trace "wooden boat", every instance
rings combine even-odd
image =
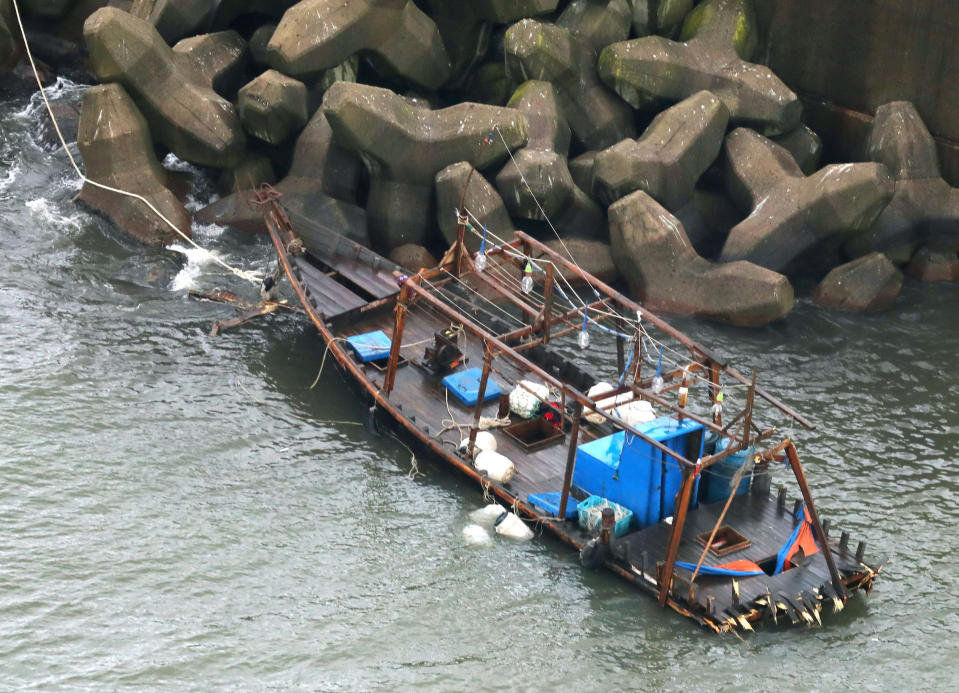
[[[747,629],[757,620],[815,624],[825,604],[838,611],[856,588],[869,592],[883,561],[866,560],[863,541],[850,550],[849,534],[832,530],[820,519],[793,441],[757,424],[766,410],[812,429],[805,418],[732,367],[715,354],[531,236],[517,231],[513,240],[487,247],[485,233],[480,254],[469,253],[465,240],[472,230],[466,209],[459,211],[459,237],[439,267],[408,276],[390,261],[332,231],[306,227],[294,229],[276,193],[265,186],[256,194],[281,264],[300,303],[324,339],[328,354],[380,418],[422,450],[475,480],[490,497],[579,550],[584,561],[605,567],[656,597],[659,602],[717,632]],[[604,393],[587,394],[600,379],[565,356],[585,332],[616,347],[616,371]],[[499,452],[514,464],[514,476],[498,483],[472,462],[480,426],[490,426]],[[792,471],[801,499],[788,503],[785,487],[771,495],[768,470],[780,462]],[[536,398],[544,416],[525,419],[509,412],[509,392]],[[624,411],[647,408],[646,401],[663,415],[654,421],[628,421]],[[743,408],[727,419],[722,412],[723,395],[737,392]],[[724,477],[715,471],[732,460],[740,471]],[[710,451],[718,437],[726,449]],[[543,384],[552,392],[540,399]]]

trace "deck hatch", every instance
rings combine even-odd
[[[723,556],[749,547],[751,543],[750,540],[728,525],[723,525],[716,532],[711,543],[709,545],[709,552],[716,556]],[[699,544],[705,547],[709,541],[712,532],[704,532],[696,536]]]

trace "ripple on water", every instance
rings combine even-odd
[[[229,309],[187,301],[181,289],[220,287],[252,297],[256,290],[189,252],[142,249],[71,203],[77,182],[63,168],[64,159],[32,142],[39,111],[5,103],[10,118],[0,121],[0,218],[6,270],[0,277],[0,388],[4,396],[0,456],[0,606],[5,636],[0,663],[7,688],[108,688],[373,690],[557,689],[884,690],[895,680],[919,689],[947,689],[954,674],[959,435],[955,358],[957,286],[907,284],[896,309],[879,315],[851,316],[824,311],[802,299],[788,322],[750,331],[678,319],[677,324],[730,356],[745,373],[755,364],[766,386],[815,418],[816,432],[783,429],[796,437],[822,512],[838,527],[868,538],[870,552],[892,558],[869,602],[858,598],[819,629],[766,630],[743,640],[713,637],[606,574],[583,571],[569,551],[552,539],[516,545],[498,538],[486,551],[463,547],[459,532],[483,499],[478,487],[421,459],[423,477],[409,479],[410,453],[390,438],[370,438],[361,425],[366,411],[331,369],[310,389],[323,349],[316,335],[288,315],[209,339],[209,325]],[[193,229],[200,242],[246,269],[270,271],[273,260],[268,241],[206,227]],[[211,190],[188,165],[172,160],[165,163],[191,179],[192,205],[210,200]],[[729,407],[742,403],[742,393],[730,388]]]

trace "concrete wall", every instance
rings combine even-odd
[[[847,109],[869,115],[881,104],[895,100],[912,100],[939,142],[945,172],[955,185],[959,176],[959,0],[754,0],[763,44],[762,59],[793,89],[804,97],[811,127],[830,125],[834,131],[820,133],[834,156],[859,158],[862,143],[849,140],[862,136],[862,117],[843,112]],[[835,147],[849,147],[848,151],[835,151]]]

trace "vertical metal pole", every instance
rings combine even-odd
[[[815,539],[819,543],[828,567],[833,585],[838,595],[845,600],[847,595],[824,531],[820,523],[817,511],[815,507],[797,451],[793,443],[790,440],[785,449],[785,453],[797,480],[810,516]]]
[[[751,433],[752,419],[752,413],[756,386],[757,372],[754,367],[752,374],[751,383],[748,390],[747,399],[745,421],[743,437],[743,448],[748,447]]]
[[[717,363],[711,361],[710,364],[711,373],[710,377],[711,383],[711,392],[713,404],[717,404],[717,398],[721,390],[720,385],[720,369]],[[713,421],[716,425],[722,425],[722,416],[720,412],[719,414],[714,414]]]
[[[550,330],[552,315],[553,296],[554,288],[554,266],[552,262],[547,265],[546,272],[546,281],[544,289],[543,328],[543,335],[542,340],[544,345],[549,342]]]
[[[400,292],[395,309],[394,327],[387,367],[383,387],[384,395],[388,397],[394,386],[397,367],[402,340],[409,297],[409,282],[413,281],[412,277],[403,286]]]
[[[569,444],[566,467],[559,508],[559,516],[561,520],[565,518],[574,469],[580,428],[580,420],[582,413],[582,406],[574,403],[572,414],[572,425],[569,440]]]
[[[639,326],[635,329],[635,339],[633,347],[634,351],[633,361],[635,370],[634,383],[638,387],[641,379],[642,351],[642,332]]]
[[[624,328],[624,323],[621,317],[617,317],[615,320],[616,329],[618,333],[616,339],[617,367],[617,372],[622,374],[625,369],[625,340],[621,335]]]
[[[462,276],[464,254],[465,250],[465,237],[468,220],[464,209],[461,208],[458,212],[458,222],[456,247],[454,253],[454,272],[457,277]]]
[[[525,275],[526,264],[531,265],[530,254],[531,256],[531,247],[528,242],[524,242],[522,246],[524,254],[524,259],[520,269],[520,283]],[[524,317],[524,322],[530,325],[535,325],[536,314],[523,308]]]
[[[492,363],[493,353],[488,343],[484,339],[484,361],[477,396],[477,400],[474,410],[473,424],[470,430],[469,441],[467,448],[467,456],[472,459],[475,442],[479,427],[479,423],[484,406],[485,395]]]
[[[673,519],[673,526],[667,551],[666,561],[661,576],[659,598],[659,606],[665,606],[667,601],[677,554],[689,505],[692,488],[694,484],[693,474],[690,469],[684,467],[682,484],[679,492],[680,496],[679,508],[675,511]]]

